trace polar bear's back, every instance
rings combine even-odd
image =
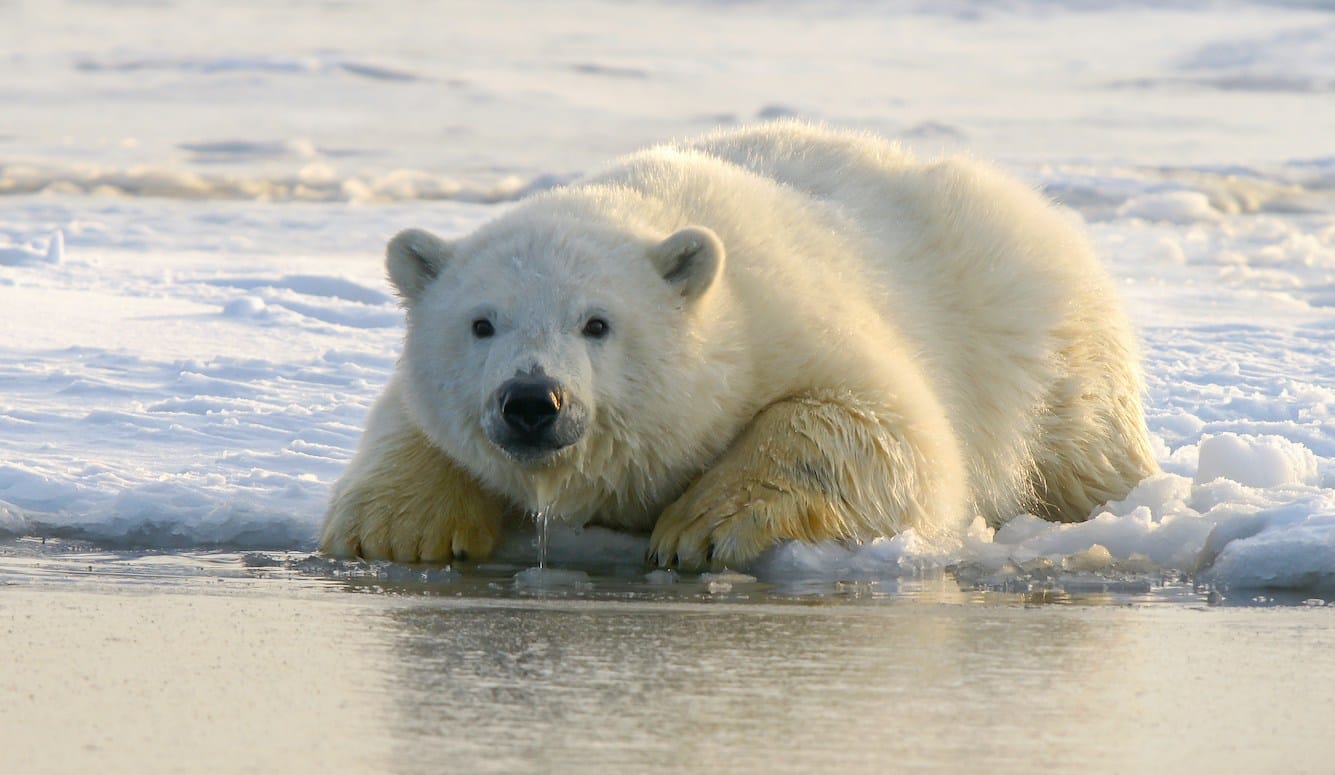
[[[941,336],[968,328],[969,339],[1003,327],[1011,344],[1018,340],[1014,308],[1026,309],[1034,337],[1060,325],[1060,310],[1071,302],[1117,308],[1109,280],[1075,224],[1033,190],[985,164],[962,157],[921,162],[897,145],[870,134],[831,130],[795,121],[714,133],[686,147],[737,166],[808,199],[810,213],[825,212],[853,225],[865,248],[857,258],[870,282],[880,282],[882,312],[895,315],[911,337],[917,328],[937,350]],[[933,313],[952,310],[944,330]],[[908,306],[913,314],[894,314]],[[841,260],[845,257],[825,256],[822,260]]]
[[[897,145],[871,135],[845,131],[837,132],[798,122],[779,122],[741,129],[720,131],[692,143],[686,147],[714,156],[791,187],[813,198],[851,203],[861,201],[855,188],[869,185],[883,187],[888,177],[902,172],[913,164],[912,157]]]
[[[857,227],[868,250],[861,256],[874,305],[893,328],[915,343],[929,380],[944,404],[969,459],[970,485],[976,509],[994,519],[1020,502],[1050,517],[1069,518],[1102,496],[1098,481],[1113,482],[1108,492],[1154,468],[1145,442],[1133,337],[1112,283],[1072,217],[1051,206],[1039,193],[985,164],[961,157],[921,162],[897,145],[868,134],[829,130],[792,121],[716,133],[687,146],[773,181],[809,199],[814,209],[829,209]],[[1071,481],[1069,461],[1079,445],[1126,449],[1127,471],[1093,467],[1079,474],[1087,481]]]

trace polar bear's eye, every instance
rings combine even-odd
[[[495,333],[493,324],[489,320],[483,319],[473,320],[471,326],[474,337],[479,339],[491,337]]]
[[[583,335],[593,338],[599,339],[604,337],[608,334],[610,329],[607,321],[599,317],[593,317],[586,322],[582,330]]]

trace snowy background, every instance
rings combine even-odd
[[[1087,524],[1061,527],[1022,517],[995,534],[978,525],[959,545],[929,546],[910,534],[857,549],[789,546],[769,554],[756,570],[766,577],[879,578],[945,567],[985,585],[1034,576],[1147,579],[1187,576],[1230,587],[1335,588],[1335,3],[1070,1],[949,2],[566,2],[197,2],[193,0],[0,1],[0,536],[68,537],[117,548],[313,549],[329,486],[349,459],[369,406],[388,377],[400,345],[402,319],[382,278],[381,247],[398,228],[415,225],[456,236],[493,217],[521,195],[571,179],[616,155],[661,140],[771,117],[798,116],[890,134],[923,154],[966,151],[998,162],[1079,214],[1122,287],[1142,337],[1148,378],[1148,418],[1164,472]],[[557,551],[616,551],[627,542],[592,534],[557,536]]]

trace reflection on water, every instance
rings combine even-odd
[[[1335,758],[1331,689],[1335,682],[1335,607],[1217,607],[1189,589],[1147,597],[1109,592],[979,592],[946,577],[817,588],[774,588],[743,576],[693,577],[590,575],[589,585],[536,589],[515,584],[511,568],[456,570],[336,565],[318,559],[225,555],[142,555],[86,552],[0,556],[0,648],[8,668],[0,673],[0,744],[19,771],[142,770],[149,755],[160,769],[362,769],[392,772],[648,771],[880,772],[913,769],[956,771],[1324,771]]]
[[[955,636],[955,623],[944,617],[927,618],[899,637],[887,638],[893,618],[860,616],[826,617],[791,611],[739,612],[573,605],[536,608],[472,608],[396,611],[397,642],[409,665],[431,665],[398,677],[400,691],[414,699],[406,723],[424,764],[462,747],[483,757],[496,751],[516,766],[526,763],[575,769],[591,761],[618,771],[693,761],[732,769],[785,752],[780,763],[812,770],[834,763],[873,765],[889,752],[895,709],[909,698],[898,696],[913,683],[893,678],[904,667],[889,655],[897,650],[942,651]],[[952,661],[932,665],[931,683],[958,684],[962,665]],[[941,723],[951,724],[949,709],[937,708]]]
[[[1244,612],[971,605],[917,600],[882,606],[705,605],[682,603],[464,600],[394,609],[383,624],[397,655],[388,691],[399,700],[393,735],[402,742],[395,758],[423,770],[445,761],[466,763],[466,769],[639,771],[661,767],[734,771],[883,771],[904,768],[949,769],[986,766],[993,771],[1075,768],[1097,771],[1135,771],[1170,763],[1195,771],[1294,761],[1284,739],[1335,754],[1325,737],[1308,737],[1330,721],[1327,687],[1335,685],[1335,630],[1328,615],[1306,637],[1323,645],[1306,653],[1321,664],[1295,665],[1290,641],[1266,638]],[[1267,715],[1276,706],[1324,710],[1321,722],[1297,713],[1283,723]]]

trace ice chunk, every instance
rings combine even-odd
[[[59,264],[63,263],[65,254],[64,239],[63,233],[58,229],[52,235],[49,241],[45,257],[46,263],[55,264]]]
[[[1278,508],[1220,522],[1207,540],[1200,558],[1203,577],[1212,583],[1228,588],[1319,589],[1335,588],[1335,495],[1323,494]]]
[[[515,586],[521,589],[574,589],[578,590],[587,589],[592,586],[588,574],[582,571],[534,567],[530,567],[516,574],[514,578]]]
[[[1289,484],[1315,484],[1317,477],[1317,461],[1315,455],[1304,446],[1277,436],[1245,436],[1232,433],[1223,433],[1204,438],[1199,445],[1199,460],[1194,482],[1201,485],[1222,477],[1251,487],[1266,488]]]
[[[243,318],[250,318],[262,316],[265,312],[267,304],[257,296],[247,295],[227,303],[223,309],[223,315],[228,317]]]
[[[733,571],[725,570],[718,572],[701,574],[701,579],[710,594],[724,594],[732,591],[735,586],[754,583],[757,581],[756,577]]]
[[[1179,190],[1153,193],[1131,198],[1116,211],[1119,216],[1154,221],[1161,221],[1178,224],[1188,224],[1201,221],[1218,221],[1222,214],[1212,207],[1209,199],[1205,194],[1194,191]]]
[[[677,582],[677,575],[673,570],[658,569],[645,574],[645,580],[652,585],[670,585]]]
[[[24,266],[44,263],[59,264],[63,263],[65,254],[63,233],[56,229],[44,244],[39,239],[30,241],[26,244],[0,244],[0,266]]]

